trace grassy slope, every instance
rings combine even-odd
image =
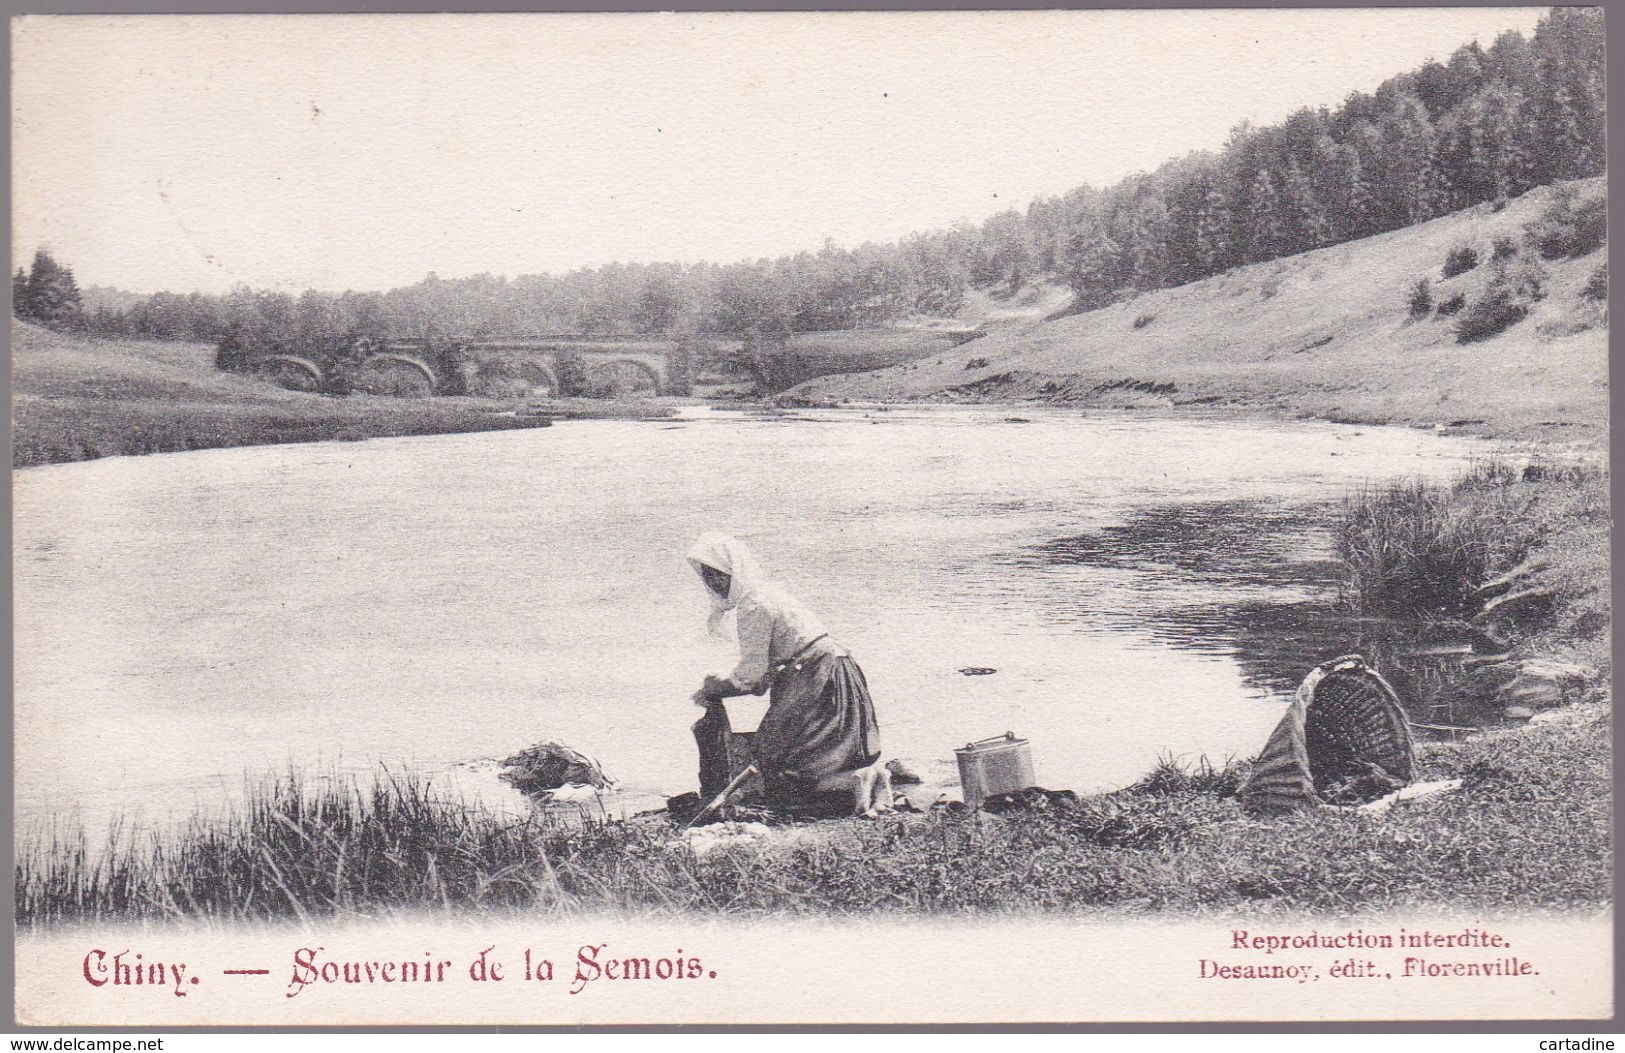
[[[1418,277],[1431,279],[1436,302],[1464,290],[1470,298],[1488,278],[1489,264],[1446,281],[1439,272],[1451,246],[1474,243],[1485,260],[1496,235],[1517,238],[1553,197],[1550,187],[1530,192],[1496,213],[1486,204],[1399,231],[1235,270],[1182,287],[1152,292],[1104,309],[1057,320],[1019,322],[958,348],[942,362],[909,363],[869,374],[812,381],[793,393],[808,398],[906,400],[952,397],[993,401],[1047,397],[1090,403],[1227,403],[1335,418],[1417,424],[1472,422],[1471,430],[1505,435],[1598,438],[1605,434],[1607,414],[1607,330],[1602,308],[1579,299],[1578,292],[1606,252],[1549,263],[1548,296],[1528,319],[1488,341],[1458,346],[1449,319],[1409,320],[1405,298]],[[1149,399],[1119,382],[1174,385],[1175,391]],[[1600,180],[1579,183],[1586,196],[1601,193]],[[988,380],[970,394],[949,390]],[[985,367],[965,369],[972,359],[986,359]]]
[[[22,321],[12,320],[13,383],[17,398],[30,400],[83,399],[136,402],[157,401],[228,403],[238,405],[296,405],[313,401],[313,396],[285,390],[250,377],[218,372],[213,365],[214,348],[208,344],[148,340],[99,338],[54,332]]]
[[[12,330],[14,467],[117,455],[261,444],[506,429],[544,424],[546,419],[498,415],[513,405],[469,398],[409,400],[356,396],[341,399],[285,390],[256,378],[222,373],[213,368],[213,347],[203,344],[125,339],[105,339],[58,333],[14,320]]]

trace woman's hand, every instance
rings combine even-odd
[[[713,704],[725,698],[736,695],[740,693],[731,680],[711,675],[707,675],[701,688],[693,697],[697,705],[708,705]]]
[[[707,709],[713,704],[715,700],[706,695],[703,689],[693,693],[691,700],[696,706]]]

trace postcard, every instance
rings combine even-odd
[[[1605,55],[1600,7],[1372,9],[21,16],[12,20],[15,1000],[18,1026],[788,1025],[1605,1019],[1614,1014]]]

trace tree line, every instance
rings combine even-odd
[[[1133,291],[1185,284],[1229,269],[1405,227],[1475,204],[1509,198],[1544,183],[1598,174],[1604,167],[1605,67],[1601,9],[1553,8],[1528,40],[1516,32],[1502,33],[1487,50],[1475,42],[1458,49],[1445,64],[1435,61],[1386,81],[1372,94],[1354,93],[1337,110],[1303,108],[1271,128],[1237,127],[1218,154],[1192,154],[1099,192],[1087,187],[1032,203],[1025,214],[1007,213],[983,226],[984,237],[1000,242],[1003,276],[1013,284],[1031,273],[1059,274],[1077,292],[1080,308],[1096,307]]]
[[[1040,277],[1066,283],[1079,310],[1093,309],[1140,291],[1188,283],[1226,270],[1403,227],[1472,205],[1507,198],[1548,182],[1597,174],[1604,169],[1605,69],[1601,8],[1552,8],[1529,37],[1507,31],[1485,49],[1476,42],[1383,83],[1374,93],[1353,93],[1338,108],[1301,109],[1273,127],[1238,126],[1219,151],[1193,153],[1103,189],[1084,186],[972,224],[848,250],[828,242],[816,252],[730,264],[614,264],[557,275],[436,277],[386,292],[289,293],[238,286],[224,295],[158,293],[129,303],[80,304],[69,271],[42,253],[48,267],[14,277],[14,302],[21,317],[103,333],[231,343],[246,352],[277,349],[316,354],[357,338],[524,338],[559,334],[758,337],[869,326],[909,315],[953,313],[971,287],[1016,287]]]

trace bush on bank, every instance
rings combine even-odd
[[[1348,596],[1357,614],[1412,619],[1467,619],[1481,606],[1478,590],[1494,578],[1519,569],[1529,573],[1521,587],[1549,590],[1555,602],[1522,628],[1531,645],[1589,650],[1604,666],[1610,604],[1608,542],[1610,526],[1608,476],[1598,468],[1533,464],[1522,469],[1491,461],[1480,465],[1450,487],[1410,479],[1361,490],[1345,500],[1337,538],[1337,555],[1344,564]]]

